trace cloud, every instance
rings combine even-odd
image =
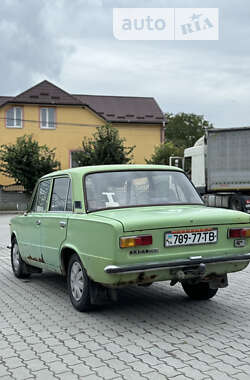
[[[16,94],[43,79],[48,79],[70,92],[77,93],[152,96],[156,98],[164,111],[173,112],[193,112],[204,115],[218,127],[250,125],[249,106],[250,80],[250,57],[249,48],[250,24],[248,18],[250,3],[245,0],[238,1],[216,0],[207,0],[203,2],[196,0],[137,0],[136,7],[220,7],[220,41],[119,41],[114,38],[112,32],[112,7],[134,7],[135,3],[131,0],[56,0],[52,1],[46,0],[35,1],[1,0],[0,5],[1,17],[0,21],[1,43],[0,65],[1,95]]]
[[[0,43],[1,53],[0,57],[1,77],[1,88],[2,94],[11,94],[23,90],[32,85],[34,81],[39,77],[47,77],[55,80],[59,78],[60,72],[65,55],[64,47],[59,40],[49,34],[45,17],[46,1],[37,1],[27,0],[23,1],[5,0],[1,0],[0,5],[0,15],[1,13],[0,26],[1,41]]]
[[[238,70],[238,58],[231,57],[230,63],[222,57],[218,57],[216,53],[212,54],[208,60],[206,54],[202,54],[198,51],[184,54],[181,50],[171,48],[171,53],[167,54],[163,51],[157,52],[157,48],[150,46],[144,47],[143,51],[128,42],[123,42],[123,49],[117,54],[117,42],[109,43],[108,49],[98,49],[98,41],[92,41],[91,46],[81,46],[78,42],[78,48],[65,63],[62,72],[63,82],[65,87],[76,93],[131,95],[138,96],[154,96],[158,101],[164,111],[173,112],[192,112],[206,115],[217,127],[224,126],[242,125],[250,124],[249,111],[249,105],[250,81],[244,80],[250,74],[250,59],[246,60],[242,65],[242,70]],[[73,66],[75,70],[70,70]]]

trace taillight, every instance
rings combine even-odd
[[[137,236],[121,237],[120,240],[120,248],[125,248],[139,246],[151,245],[152,243],[152,236],[150,235],[140,235],[142,236]]]
[[[228,238],[249,238],[250,236],[250,228],[233,228],[228,230]]]

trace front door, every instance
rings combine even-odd
[[[60,250],[62,244],[65,240],[67,235],[67,224],[69,215],[72,213],[72,198],[71,181],[69,177],[56,177],[53,181],[53,186],[51,194],[51,199],[49,205],[48,212],[43,214],[41,218],[40,232],[41,246],[41,251],[43,259],[49,269],[60,271]]]
[[[40,216],[33,212],[25,214],[22,218],[21,223],[21,227],[19,230],[18,242],[21,255],[24,259],[28,258],[29,260],[33,257],[38,259],[40,256],[40,228],[38,220],[39,220]]]
[[[50,189],[51,180],[44,180],[39,183],[33,203],[31,209],[26,216],[23,216],[21,233],[20,240],[20,248],[22,256],[26,258],[31,265],[37,262],[43,264],[43,259],[42,257],[40,244],[41,222],[43,216],[46,212]]]

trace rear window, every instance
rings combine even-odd
[[[87,210],[91,211],[109,208],[114,208],[140,206],[179,204],[203,204],[202,200],[184,173],[175,171],[165,171],[142,170],[138,171],[129,171],[101,172],[88,174],[85,178],[85,187],[87,202]]]

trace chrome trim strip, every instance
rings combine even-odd
[[[199,258],[196,260],[190,259],[180,260],[165,262],[157,262],[143,264],[131,265],[123,266],[109,265],[104,268],[104,272],[108,274],[122,274],[143,272],[155,270],[162,270],[170,268],[176,268],[192,266],[202,264],[227,263],[246,261],[250,261],[250,253],[240,255],[222,256],[203,258]]]

